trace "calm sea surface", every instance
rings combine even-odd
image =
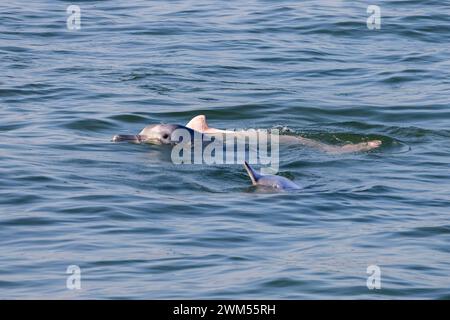
[[[0,3],[0,298],[55,298],[59,299],[108,298],[258,298],[316,299],[327,298],[424,298],[429,299],[450,298],[450,1],[375,1],[381,7],[381,30],[367,29],[367,1],[87,1],[13,0]],[[280,147],[280,173],[303,187],[297,192],[263,192],[254,188],[241,165],[173,165],[168,147],[110,143],[116,133],[138,133],[147,123],[184,123],[197,114],[205,114],[212,126],[223,128],[280,128],[287,134],[308,137],[336,145],[380,138],[384,145],[376,151],[334,156],[302,146]],[[81,7],[81,30],[68,31],[66,24],[68,5]],[[66,289],[67,267],[76,264],[81,270],[81,290]],[[366,284],[370,264],[381,269],[381,290],[369,290]]]

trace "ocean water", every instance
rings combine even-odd
[[[435,299],[450,298],[450,46],[450,3],[446,1],[375,1],[381,8],[381,29],[367,28],[367,1],[143,1],[98,1],[14,0],[0,2],[0,298],[91,299],[249,298],[262,299]],[[184,124],[197,114],[205,114],[212,126],[223,128],[280,128],[287,134],[308,137],[335,145],[380,139],[383,147],[372,151],[350,154],[329,154],[302,146],[280,146],[280,174],[293,180],[303,188],[295,192],[264,192],[252,186],[242,165],[174,165],[170,159],[170,149],[160,146],[111,143],[111,136],[120,133],[137,134],[146,124],[163,122]],[[81,8],[81,30],[67,30],[67,6],[75,4]],[[81,268],[81,290],[70,290],[67,285],[69,265]],[[381,289],[369,290],[367,267],[375,264],[380,269]]]

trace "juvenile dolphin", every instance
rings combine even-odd
[[[270,187],[275,189],[284,190],[296,190],[301,188],[292,181],[284,177],[275,175],[263,175],[256,172],[245,160],[244,166],[254,186],[263,186]]]
[[[195,132],[206,135],[215,135],[219,134],[234,135],[238,136],[251,134],[251,131],[233,131],[214,128],[209,127],[207,123],[205,115],[198,115],[190,120],[185,126],[177,124],[163,124],[147,125],[138,135],[115,135],[112,139],[113,142],[120,142],[125,141],[137,143],[168,144],[175,144],[180,142],[177,138],[173,138],[173,134],[176,130],[181,129],[187,130],[193,142]],[[329,153],[349,153],[363,151],[367,151],[378,147],[383,143],[379,140],[375,140],[353,144],[348,144],[340,146],[331,145],[310,139],[297,136],[280,135],[279,140],[283,143],[300,144],[316,148]],[[253,133],[258,132],[253,130]]]

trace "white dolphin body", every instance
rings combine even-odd
[[[112,139],[113,142],[120,142],[125,141],[137,143],[143,143],[166,144],[177,143],[178,141],[171,139],[172,133],[178,129],[182,129],[189,130],[192,136],[197,132],[204,135],[223,135],[248,136],[256,133],[260,134],[265,131],[257,131],[253,130],[243,131],[233,131],[214,128],[209,127],[207,123],[205,115],[198,115],[190,120],[185,126],[173,124],[165,124],[147,125],[138,135],[115,135]],[[340,146],[331,145],[310,139],[298,136],[280,135],[279,138],[280,143],[300,144],[316,148],[329,153],[341,154],[342,153],[348,153],[372,150],[378,147],[383,143],[379,140],[375,140],[353,144],[347,144]]]
[[[349,153],[361,151],[367,151],[378,147],[383,143],[379,140],[375,140],[353,144],[348,144],[341,146],[336,146],[327,144],[310,139],[296,136],[280,135],[280,142],[285,143],[300,144],[316,148],[329,153]],[[190,120],[186,125],[186,127],[204,134],[210,134],[245,135],[249,134],[249,131],[234,131],[212,128],[208,126],[205,115],[198,115]]]

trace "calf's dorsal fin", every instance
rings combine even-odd
[[[254,170],[248,163],[247,161],[244,161],[244,166],[251,180],[253,185],[256,185],[258,180],[261,176],[261,175]]]

